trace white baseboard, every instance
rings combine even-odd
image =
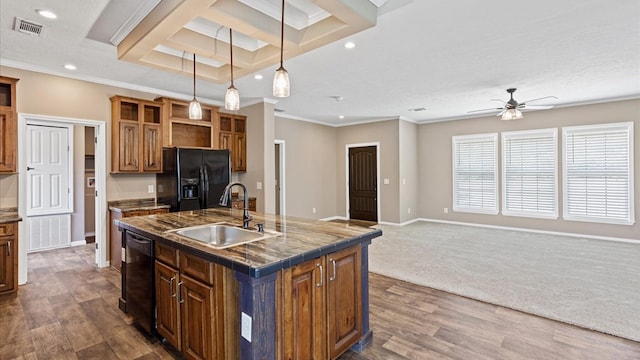
[[[551,231],[531,229],[526,228],[510,227],[494,225],[481,224],[436,219],[420,218],[420,221],[440,223],[469,226],[487,228],[507,230],[534,233],[554,235],[600,240],[620,242],[629,243],[640,244],[640,240],[634,239],[623,238],[593,235],[573,233]]]
[[[418,218],[417,218],[401,223],[381,222],[378,223],[381,225],[399,226],[403,226],[407,225],[420,221],[422,221],[422,219]]]
[[[72,241],[70,244],[71,247],[78,246],[87,245],[86,240],[80,240],[78,241]]]
[[[349,219],[343,216],[332,216],[334,217],[330,217],[319,219],[320,221],[324,221],[341,220],[347,220]]]

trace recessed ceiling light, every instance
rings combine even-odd
[[[78,68],[75,65],[71,64],[65,64],[64,67],[65,69],[70,70],[75,70]]]
[[[254,77],[254,79],[259,80],[263,79],[263,76],[260,74],[255,74]]]
[[[349,41],[345,43],[344,46],[347,49],[353,49],[355,47],[355,43],[351,41]]]
[[[343,115],[339,115],[339,119],[344,119],[345,116]]]
[[[39,15],[48,19],[56,19],[57,17],[57,15],[51,11],[42,9],[35,10]]]

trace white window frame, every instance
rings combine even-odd
[[[633,166],[634,162],[634,139],[633,122],[623,122],[597,125],[577,126],[563,128],[563,217],[565,220],[625,225],[633,225],[635,221],[634,208],[634,170]],[[627,218],[622,218],[582,215],[571,214],[569,207],[569,174],[568,176],[570,162],[568,149],[569,143],[569,137],[575,135],[599,135],[604,133],[626,133],[628,141],[627,172],[627,178],[628,184],[627,189]]]
[[[452,137],[452,165],[453,179],[452,183],[453,203],[452,210],[458,212],[463,212],[487,214],[497,215],[499,211],[498,192],[498,162],[497,158],[498,152],[498,133],[489,133],[487,134],[482,134],[455,136]],[[494,176],[494,184],[492,189],[493,193],[493,207],[478,207],[462,206],[459,204],[457,187],[458,179],[458,172],[457,165],[458,161],[457,156],[458,153],[457,148],[458,144],[482,142],[487,142],[489,141],[493,142],[493,152],[492,156],[493,160],[493,165],[491,170]]]
[[[558,219],[558,153],[557,136],[558,132],[557,128],[551,128],[547,129],[542,129],[521,131],[503,132],[501,134],[502,174],[502,214],[508,216],[515,216],[537,218],[554,219]],[[509,150],[510,147],[509,142],[513,141],[538,139],[540,138],[551,138],[552,146],[548,150],[552,159],[552,169],[545,173],[546,177],[552,175],[553,188],[551,194],[544,192],[538,194],[539,187],[533,193],[527,194],[527,190],[523,190],[521,196],[531,198],[536,198],[541,197],[540,202],[545,202],[544,197],[551,196],[552,206],[552,210],[547,211],[531,209],[518,209],[510,207],[509,191],[509,167],[510,161],[518,161],[509,157]],[[522,175],[522,171],[516,170],[516,175]],[[533,167],[539,165],[539,163],[528,164]],[[542,151],[544,149],[536,149]],[[540,155],[545,156],[545,154]]]

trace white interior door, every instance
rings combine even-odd
[[[72,126],[54,126],[31,124],[27,124],[26,130],[27,146],[26,162],[27,184],[27,213],[29,233],[28,246],[27,252],[71,246],[71,224],[70,220],[73,209],[73,198],[71,172],[70,136],[72,135]]]

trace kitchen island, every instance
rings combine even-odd
[[[207,243],[178,234],[175,230],[218,223],[242,226],[242,211],[224,208],[171,213],[120,219],[114,222],[123,232],[123,246],[145,238],[153,243],[155,313],[156,331],[187,358],[294,359],[308,358],[333,359],[352,347],[358,350],[368,345],[372,337],[368,319],[368,246],[373,238],[381,236],[381,230],[330,222],[252,213],[251,229],[263,223],[267,238],[218,250]],[[127,305],[135,294],[127,294],[124,284],[128,269],[123,274],[123,291],[120,308],[128,312]],[[127,257],[125,264],[133,261]]]

